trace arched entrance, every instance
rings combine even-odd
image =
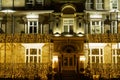
[[[78,38],[74,37],[53,37],[54,49],[54,55],[52,56],[57,56],[58,58],[58,62],[56,67],[53,67],[60,72],[64,71],[65,70],[70,71],[70,70],[74,71],[73,70],[77,72],[79,71],[80,63],[79,65],[80,61],[80,56],[83,55],[84,42],[84,38],[82,37],[76,37]]]

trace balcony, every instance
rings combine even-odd
[[[86,40],[87,42],[98,43],[115,43],[120,42],[120,34],[87,34],[86,36]]]
[[[60,39],[67,38],[79,40],[79,39],[82,40],[80,39],[87,41],[85,42],[98,43],[115,43],[120,42],[120,34],[87,34],[83,36],[78,37],[80,36],[75,36],[69,37],[61,36],[57,37],[52,35],[46,34],[19,34],[15,33],[17,34],[0,34],[0,43],[47,43],[51,42],[52,39]]]
[[[4,42],[9,43],[45,43],[50,42],[50,35],[44,34],[0,34],[0,43],[6,43]]]

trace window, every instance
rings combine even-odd
[[[96,0],[96,9],[98,10],[102,10],[104,6],[103,0]]]
[[[73,31],[74,19],[65,19],[63,20],[64,32],[67,33],[73,33]]]
[[[111,32],[113,33],[117,33],[117,21],[112,21],[111,24],[111,30],[112,28]]]
[[[41,61],[41,50],[39,49],[29,48],[31,49],[26,49],[26,57],[25,60],[26,58],[26,63],[40,63]]]
[[[2,10],[2,0],[0,0],[0,10]]]
[[[89,10],[94,8],[93,3],[93,1],[91,0],[86,0],[86,9]]]
[[[112,52],[112,62],[115,63],[119,63],[120,61],[120,49],[113,49]]]
[[[26,0],[26,4],[30,5],[28,4],[34,4],[34,0]]]
[[[42,4],[43,5],[44,4],[44,0],[36,0],[36,4]]]
[[[28,21],[28,33],[38,33],[38,22],[36,21]]]
[[[97,33],[97,34],[101,33],[101,21],[92,21],[91,25],[92,23],[91,32],[93,34]]]
[[[103,63],[103,49],[99,48],[100,49],[90,49],[89,52],[89,60],[87,60],[91,63]]]
[[[111,10],[116,9],[118,9],[118,0],[111,0]]]

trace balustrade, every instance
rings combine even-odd
[[[42,34],[44,35],[38,34],[0,34],[0,43],[4,43],[6,40],[6,43],[13,43],[11,42],[16,43],[46,43],[50,41],[50,35],[48,35]]]

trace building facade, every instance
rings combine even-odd
[[[32,76],[37,73],[44,78],[46,74],[53,69],[58,72],[62,72],[66,70],[73,70],[79,72],[80,68],[86,69],[90,68],[92,74],[96,74],[101,75],[107,77],[114,77],[119,74],[120,50],[120,22],[119,24],[120,16],[119,12],[120,8],[120,4],[119,0],[63,0],[7,0],[0,0],[0,38],[0,76],[4,77],[15,76],[13,77],[24,76]],[[116,75],[111,75],[114,73]]]

